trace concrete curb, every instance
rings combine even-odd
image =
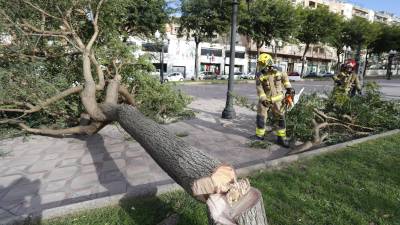
[[[144,192],[142,193],[127,193],[114,195],[100,198],[77,203],[67,205],[49,209],[46,209],[41,212],[40,215],[25,215],[17,216],[4,220],[0,220],[0,225],[13,225],[16,223],[21,222],[30,217],[34,218],[33,220],[37,219],[41,219],[45,220],[64,216],[88,210],[110,206],[118,205],[121,200],[125,199],[150,196],[158,196],[162,194],[174,191],[183,190],[179,185],[175,183],[165,184],[157,186],[157,192],[152,194]]]
[[[396,129],[391,131],[390,131],[370,136],[345,142],[330,146],[324,147],[309,151],[297,154],[286,156],[273,160],[271,160],[256,164],[250,166],[237,169],[237,173],[241,176],[246,176],[255,172],[263,171],[268,170],[277,170],[283,168],[289,164],[297,161],[314,157],[320,155],[337,151],[347,147],[351,146],[365,142],[389,136],[400,133],[400,129]]]
[[[273,160],[266,160],[263,162],[240,168],[236,170],[236,171],[240,177],[247,176],[253,173],[268,170],[275,170],[283,168],[291,163],[301,160],[314,157],[320,155],[337,151],[346,147],[351,146],[380,138],[389,136],[400,133],[400,129],[394,130],[366,137],[346,142],[330,146],[324,147],[310,151],[288,156]],[[41,219],[49,219],[64,216],[86,210],[94,209],[108,206],[117,205],[122,199],[146,196],[146,193],[141,193],[139,194],[120,194],[82,202],[44,210],[41,213]],[[178,184],[174,183],[170,184],[165,184],[157,186],[157,191],[154,196],[157,196],[166,193],[179,190],[183,190]],[[0,220],[0,224],[5,225],[11,225],[26,218],[27,215],[23,216],[10,218],[5,221]]]
[[[228,80],[223,81],[219,80],[216,80],[212,81],[196,81],[182,82],[177,84],[184,85],[200,85],[207,84],[211,85],[216,84],[227,84],[228,82]],[[255,80],[234,80],[234,83],[237,84],[248,84],[255,83]]]

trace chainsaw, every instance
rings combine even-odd
[[[299,101],[302,94],[304,90],[304,86],[297,95],[296,93],[294,96],[289,94],[290,95],[286,95],[284,100],[284,104],[286,109],[286,112],[290,111],[298,102]]]

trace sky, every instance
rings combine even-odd
[[[393,13],[398,16],[400,16],[400,0],[346,0],[347,2],[356,4],[366,8],[371,9],[375,11],[386,11],[392,13]],[[169,5],[173,7],[177,7],[180,1],[176,0],[169,0]]]
[[[377,11],[381,11],[381,10],[393,13],[398,16],[400,16],[400,0],[347,0],[347,2],[352,3]]]

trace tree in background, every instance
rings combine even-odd
[[[400,50],[400,26],[392,25],[381,24],[382,28],[376,39],[371,44],[373,54],[374,53],[381,53],[388,52],[391,50]]]
[[[396,25],[391,25],[381,24],[381,31],[374,41],[370,45],[373,53],[381,54],[382,53],[388,53],[392,50],[394,50],[398,52],[400,52],[400,26]],[[388,55],[388,64],[387,73],[389,79],[390,77],[392,60],[393,60],[393,55],[389,54]]]
[[[257,51],[257,57],[258,57],[260,49],[264,44],[269,45],[272,39],[277,38],[275,39],[288,40],[293,34],[297,26],[296,19],[296,12],[294,7],[289,1],[283,0],[256,0],[248,2],[247,4],[242,4],[240,9],[238,32],[248,37],[256,43]]]
[[[198,63],[199,59],[199,53],[198,49],[200,43],[206,40],[211,40],[215,35],[228,32],[229,26],[229,17],[230,13],[228,1],[198,0],[181,0],[181,15],[179,19],[180,26],[178,32],[178,36],[186,36],[187,39],[193,38],[196,46],[195,49],[195,77],[198,77],[199,67]]]
[[[302,59],[302,64],[301,75],[303,77],[305,60],[305,56],[311,44],[326,43],[331,33],[331,29],[338,26],[339,21],[337,15],[329,11],[328,7],[319,7],[315,9],[303,8],[298,8],[299,17],[300,23],[299,29],[296,36],[299,41],[305,44],[305,47]]]
[[[344,27],[347,21],[342,17],[338,15],[337,16],[337,26],[332,27],[330,34],[327,40],[328,44],[336,49],[337,63],[337,68],[335,69],[339,70],[341,61],[340,59],[340,55],[344,52],[343,49],[347,42],[347,38],[346,33],[343,32]]]
[[[380,33],[380,25],[377,23],[370,23],[367,19],[360,17],[356,16],[346,22],[344,26],[342,31],[345,35],[345,44],[352,47],[356,51],[355,56],[356,61],[359,62],[360,60],[360,53],[362,49],[366,49],[368,56],[368,51],[371,47],[371,45]]]

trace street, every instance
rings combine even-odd
[[[188,85],[178,85],[179,89],[188,94],[197,98],[206,99],[226,99],[227,84],[192,84]],[[331,91],[333,86],[333,81],[328,80],[326,81],[314,81],[292,82],[292,85],[295,89],[297,93],[304,87],[305,89],[305,93],[310,93],[317,92],[321,94]],[[386,99],[396,99],[400,100],[400,79],[388,80],[378,79],[376,80],[381,87],[381,91]],[[244,96],[252,101],[256,101],[257,97],[254,83],[245,83],[241,84],[234,84],[234,93],[240,96]]]

